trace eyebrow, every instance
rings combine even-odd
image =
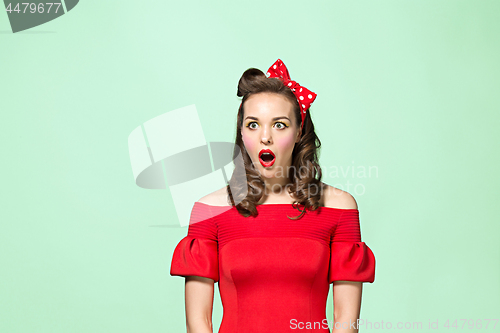
[[[280,119],[287,119],[289,121],[291,120],[287,117],[283,116],[280,117],[276,117],[272,119],[274,121]],[[251,119],[258,120],[258,118],[252,116],[248,116],[244,119],[246,120],[247,119]]]

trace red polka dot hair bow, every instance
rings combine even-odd
[[[287,68],[280,58],[267,70],[266,77],[276,77],[282,80],[285,86],[289,87],[295,95],[299,103],[300,108],[301,112],[302,123],[301,128],[303,127],[305,117],[307,111],[316,98],[317,94],[300,85],[295,81],[291,80]]]

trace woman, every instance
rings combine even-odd
[[[239,81],[237,96],[243,97],[237,117],[236,145],[241,150],[245,166],[244,170],[235,169],[229,185],[200,199],[193,207],[188,233],[174,249],[170,275],[185,276],[186,325],[189,333],[212,332],[212,310],[214,291],[214,282],[218,282],[224,313],[219,333],[247,332],[276,333],[303,330],[310,332],[329,332],[331,327],[344,332],[358,332],[354,324],[359,317],[363,282],[374,282],[375,260],[373,253],[360,238],[359,213],[355,199],[348,193],[321,182],[321,170],[317,161],[317,150],[320,146],[309,112],[309,107],[317,95],[291,79],[285,66],[279,58],[269,69],[266,76],[261,70],[252,68],[245,71]],[[325,312],[330,283],[333,283],[334,324],[327,322]],[[242,173],[246,182],[242,184],[236,181]]]

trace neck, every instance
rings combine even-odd
[[[265,194],[272,196],[277,196],[284,195],[288,196],[288,191],[287,187],[291,186],[291,181],[289,177],[290,167],[289,165],[286,169],[286,173],[277,173],[276,177],[270,178],[263,178],[265,186]]]
[[[276,178],[264,179],[264,181],[266,189],[266,193],[270,194],[271,195],[275,195],[284,194],[286,191],[286,186],[291,183],[290,179],[284,177],[282,178]]]

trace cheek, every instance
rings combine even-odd
[[[255,146],[255,140],[247,136],[242,133],[242,140],[246,149],[248,152],[252,152],[254,150]]]
[[[284,151],[293,150],[294,144],[295,146],[295,141],[293,136],[287,136],[289,137],[284,137],[278,142],[277,143],[278,148],[280,151]]]

